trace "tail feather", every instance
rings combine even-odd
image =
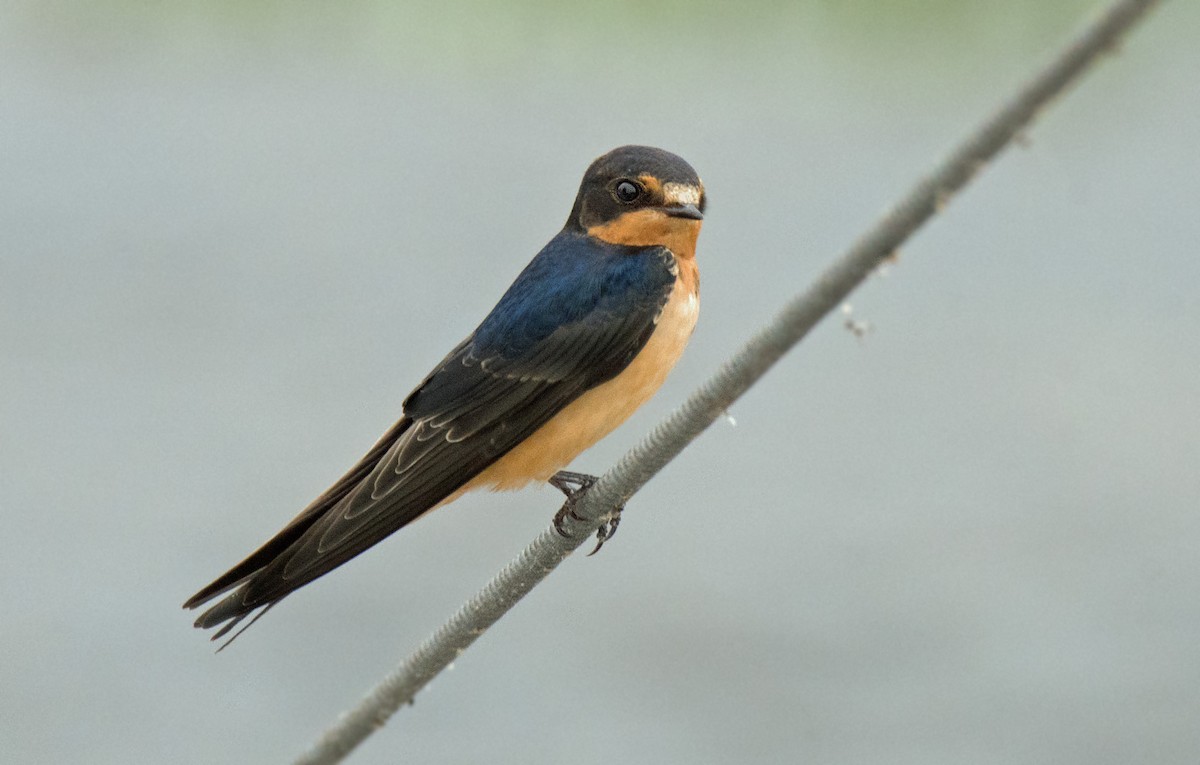
[[[288,593],[281,595],[266,602],[248,603],[246,596],[254,578],[282,556],[318,521],[352,491],[371,471],[412,422],[405,417],[395,424],[353,468],[274,536],[244,560],[203,588],[185,602],[183,608],[194,609],[230,590],[234,590],[201,614],[194,623],[197,628],[208,629],[224,624],[213,636],[213,640],[223,637],[254,611],[262,609],[249,623],[230,638],[226,645],[252,624]]]
[[[216,606],[209,609],[196,621],[195,626],[203,628],[211,628],[223,622],[227,622],[210,637],[210,641],[217,641],[233,630],[255,610],[260,607],[256,606],[247,611],[238,611],[236,603],[231,608],[228,604],[236,598],[237,592],[220,601]],[[227,647],[246,630],[255,623],[279,602],[281,598],[264,606],[251,618],[249,622],[236,631],[223,643],[217,649],[218,653]]]

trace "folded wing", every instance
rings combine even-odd
[[[404,416],[355,467],[254,554],[184,603],[190,609],[233,587],[238,588],[198,618],[197,627],[212,627],[228,622],[213,638],[220,637],[257,608],[268,606],[369,548],[444,500],[540,427],[582,393],[619,373],[647,342],[674,282],[673,256],[659,248],[596,247],[571,241],[560,242],[558,237],[539,254],[474,334],[454,349],[405,401]]]

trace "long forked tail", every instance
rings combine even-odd
[[[231,589],[233,591],[201,613],[194,623],[196,628],[209,629],[223,625],[210,637],[212,641],[220,640],[255,610],[262,609],[254,618],[218,649],[222,650],[284,596],[266,603],[247,604],[244,597],[248,586],[255,576],[286,552],[337,500],[327,505],[319,501],[314,503],[270,540],[244,560],[195,594],[182,605],[186,609],[197,608]]]
[[[291,548],[318,521],[361,483],[412,422],[406,417],[395,424],[352,469],[267,542],[245,559],[188,599],[183,605],[183,609],[195,609],[225,592],[235,590],[202,613],[193,623],[197,628],[208,629],[224,624],[211,638],[215,641],[223,637],[256,610],[262,609],[252,620],[230,638],[218,651],[226,646],[285,596],[286,592],[266,602],[247,603],[243,595],[256,575],[267,568]]]
[[[217,641],[233,630],[252,613],[254,609],[247,611],[238,609],[236,593],[227,597],[211,608],[205,611],[195,623],[198,628],[211,628],[226,621],[211,637],[210,641]],[[218,653],[223,650],[247,629],[284,598],[280,598],[260,608],[261,609],[250,621],[235,632],[216,649]]]

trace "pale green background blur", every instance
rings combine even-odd
[[[410,387],[481,319],[514,276],[565,219],[582,170],[593,157],[624,142],[659,144],[691,160],[712,196],[700,248],[704,309],[691,349],[660,396],[575,467],[601,472],[854,237],[1096,7],[1088,2],[551,3],[5,3],[0,26],[0,761],[13,763],[286,762],[547,525],[561,500],[553,490],[470,498],[421,522],[289,599],[218,657],[178,604],[265,539],[351,464],[395,418]],[[862,341],[830,319],[714,427],[633,501],[617,539],[595,558],[573,558],[355,755],[352,763],[1195,763],[1200,757],[1200,88],[1200,3],[1167,4],[906,248],[899,262],[853,297],[854,317],[874,326]]]

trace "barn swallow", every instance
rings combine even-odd
[[[657,391],[684,350],[697,321],[699,279],[694,253],[706,204],[705,189],[693,168],[677,155],[652,147],[624,146],[599,157],[586,170],[566,225],[530,262],[479,326],[447,355],[403,401],[402,416],[354,467],[255,552],[187,600],[183,607],[191,610],[232,589],[196,619],[197,628],[221,627],[212,638],[218,640],[259,608],[255,620],[288,594],[336,568],[419,517],[475,489],[513,490],[535,482],[550,482],[569,495],[564,510],[595,479],[559,470],[622,423]]]

